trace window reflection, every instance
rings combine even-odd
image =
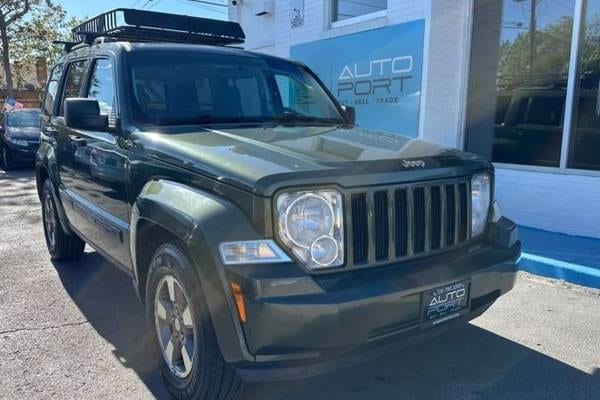
[[[333,0],[333,21],[339,21],[373,13],[385,10],[387,9],[387,0]]]
[[[558,167],[560,163],[561,148],[566,92],[568,76],[575,0],[504,0],[498,66],[497,89],[497,99],[494,138],[493,160],[498,162]]]
[[[578,88],[574,108],[574,125],[571,140],[569,163],[569,168],[600,170],[600,96],[599,92],[600,80],[600,5],[597,0],[588,1],[585,7],[578,61]]]

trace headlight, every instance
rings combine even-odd
[[[30,143],[26,140],[22,139],[17,139],[13,138],[10,136],[6,136],[6,140],[11,143],[18,146],[28,146],[29,144]]]
[[[279,237],[290,250],[311,269],[315,269],[339,266],[344,264],[344,239],[342,205],[342,195],[336,191],[326,190],[322,191],[287,193],[280,195],[277,199],[277,220]]]
[[[471,181],[472,229],[472,236],[476,236],[480,235],[484,232],[488,219],[490,207],[491,193],[491,179],[489,174],[481,174],[473,177]]]

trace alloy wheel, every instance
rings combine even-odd
[[[50,193],[47,193],[44,199],[44,220],[46,237],[50,248],[54,248],[56,241],[56,223],[54,207]]]
[[[155,323],[158,339],[163,357],[171,372],[179,378],[186,378],[192,370],[196,343],[196,330],[188,297],[180,284],[173,275],[165,275],[158,283],[155,294],[154,309]]]

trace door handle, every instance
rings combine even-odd
[[[47,126],[43,128],[43,133],[50,136],[53,136],[58,133],[58,130],[55,128]]]

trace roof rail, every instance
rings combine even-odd
[[[63,46],[63,50],[64,52],[68,52],[72,50],[71,49],[82,42],[80,41],[70,41],[56,40],[52,42],[55,45],[59,45]]]
[[[219,45],[223,46],[244,43],[245,35],[239,23],[181,15],[141,10],[118,8],[99,15],[72,29],[74,42],[84,42],[90,44],[98,37],[108,37],[118,40],[126,41],[145,42],[151,41],[200,44]]]

